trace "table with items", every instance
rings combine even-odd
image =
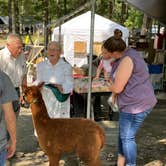
[[[104,106],[106,110],[107,108],[108,115],[109,117],[110,109],[110,108],[107,102],[108,97],[112,94],[111,93],[109,89],[110,83],[107,82],[103,79],[98,79],[100,80],[92,80],[92,87],[91,91],[92,101],[91,99],[92,104],[91,105],[92,119],[98,120],[100,118],[101,114],[101,110]],[[88,90],[89,86],[88,77],[84,77],[80,78],[75,78],[74,81],[74,89],[72,101],[73,104],[74,114],[76,114],[76,117],[78,117],[82,114],[85,118],[86,116],[86,111],[85,111],[87,107],[87,98]],[[93,118],[93,114],[94,112],[94,116]]]

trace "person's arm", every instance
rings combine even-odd
[[[25,100],[24,102],[23,95],[23,90],[26,86],[27,88],[27,75],[25,74],[22,78],[21,88],[20,89],[20,93],[19,102],[22,104],[24,104]]]
[[[26,87],[27,83],[27,78],[28,68],[26,64],[26,58],[24,54],[19,56],[23,57],[22,58],[22,72],[23,74],[21,80],[22,80],[21,85],[25,85]]]
[[[71,93],[73,89],[74,85],[74,80],[73,76],[72,69],[71,65],[68,64],[65,69],[65,74],[64,72],[65,78],[65,83],[64,81],[62,85],[63,91],[64,94]]]
[[[99,79],[101,72],[103,68],[103,61],[101,60],[99,65],[98,66],[96,73],[96,75],[94,79],[95,80]]]
[[[43,76],[42,78],[43,74],[42,69],[42,64],[38,63],[40,64],[37,64],[36,69],[36,80],[39,82],[43,81]]]
[[[99,78],[101,73],[101,69],[99,68],[97,68],[96,75],[94,78],[94,80],[100,79]]]
[[[43,71],[42,68],[44,68],[44,66],[43,65],[39,63],[38,65],[37,63],[36,70],[36,81],[35,79],[33,83],[32,84],[32,85],[36,86],[40,85],[38,86],[43,85],[44,85],[45,81],[44,83],[43,75]]]
[[[115,78],[115,79],[111,86],[110,87],[110,91],[114,93],[118,94],[122,92],[130,77],[132,73],[133,69],[133,63],[130,57],[125,57],[120,63],[116,71]]]
[[[22,95],[22,90],[25,89],[23,88],[27,86],[27,75],[25,75],[27,74],[23,75],[22,80],[20,92]],[[21,97],[21,96],[20,95],[20,97]]]
[[[104,72],[104,79],[107,81],[109,81],[110,77],[109,74],[109,71],[108,73],[105,69]]]
[[[10,136],[10,139],[8,143],[7,150],[7,158],[11,158],[14,154],[16,150],[16,117],[14,113],[13,107],[11,102],[6,102],[8,103],[2,104],[2,109],[4,113],[5,120],[6,126]]]
[[[25,85],[26,87],[27,83],[27,74],[24,74],[22,78],[22,85]]]

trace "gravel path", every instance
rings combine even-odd
[[[137,137],[138,149],[137,166],[166,166],[166,129],[165,125],[166,121],[166,101],[159,103],[154,110],[146,120],[144,124]],[[31,116],[31,113],[29,109],[22,108],[20,115],[17,122],[17,138],[18,136],[17,150],[16,154],[13,158],[8,161],[6,165],[15,166],[48,166],[48,161],[47,157],[42,151],[39,147],[38,142],[36,138],[33,133],[33,128]],[[112,122],[104,121],[99,123],[105,128],[107,139],[106,145],[105,146],[101,153],[101,157],[103,166],[114,166],[116,162],[117,154],[117,144],[116,139],[117,141],[118,123],[116,122]],[[59,166],[83,166],[83,164],[79,164],[79,162],[74,154],[68,154],[63,156]]]

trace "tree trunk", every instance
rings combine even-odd
[[[49,12],[48,13],[49,4],[48,0],[43,0],[44,8],[44,19],[43,17],[44,21],[44,46],[47,47],[48,41],[48,35],[49,37],[48,32],[48,26]]]
[[[13,32],[12,31],[12,0],[8,0],[8,7],[9,21],[9,28],[8,26],[9,30],[9,33]]]
[[[121,24],[123,25],[125,20],[126,10],[126,3],[122,1],[121,12]]]
[[[12,33],[16,33],[16,17],[15,4],[15,0],[13,0],[12,7]]]
[[[64,15],[68,14],[67,13],[67,0],[64,0]]]
[[[109,7],[110,19],[112,18],[114,5],[114,0],[110,0],[109,3]]]
[[[20,24],[19,17],[19,13],[18,0],[14,0],[14,9],[13,7],[14,11],[13,9],[14,17],[14,25],[15,33],[19,34],[20,32]]]

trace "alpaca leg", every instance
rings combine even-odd
[[[91,155],[93,154],[88,154],[88,153],[85,155],[79,155],[80,159],[84,162],[86,166],[101,166],[101,162],[99,154],[95,156],[95,154]]]
[[[86,161],[86,165],[89,166],[101,166],[101,161],[99,157],[95,160],[92,160]]]
[[[54,156],[49,156],[49,166],[59,166],[59,164],[60,156],[58,155]]]
[[[79,144],[79,146],[77,148],[76,152],[79,157],[86,165],[87,166],[101,166],[100,155],[100,149],[95,147],[95,142],[94,145],[90,147],[87,148],[86,149],[84,145]]]

